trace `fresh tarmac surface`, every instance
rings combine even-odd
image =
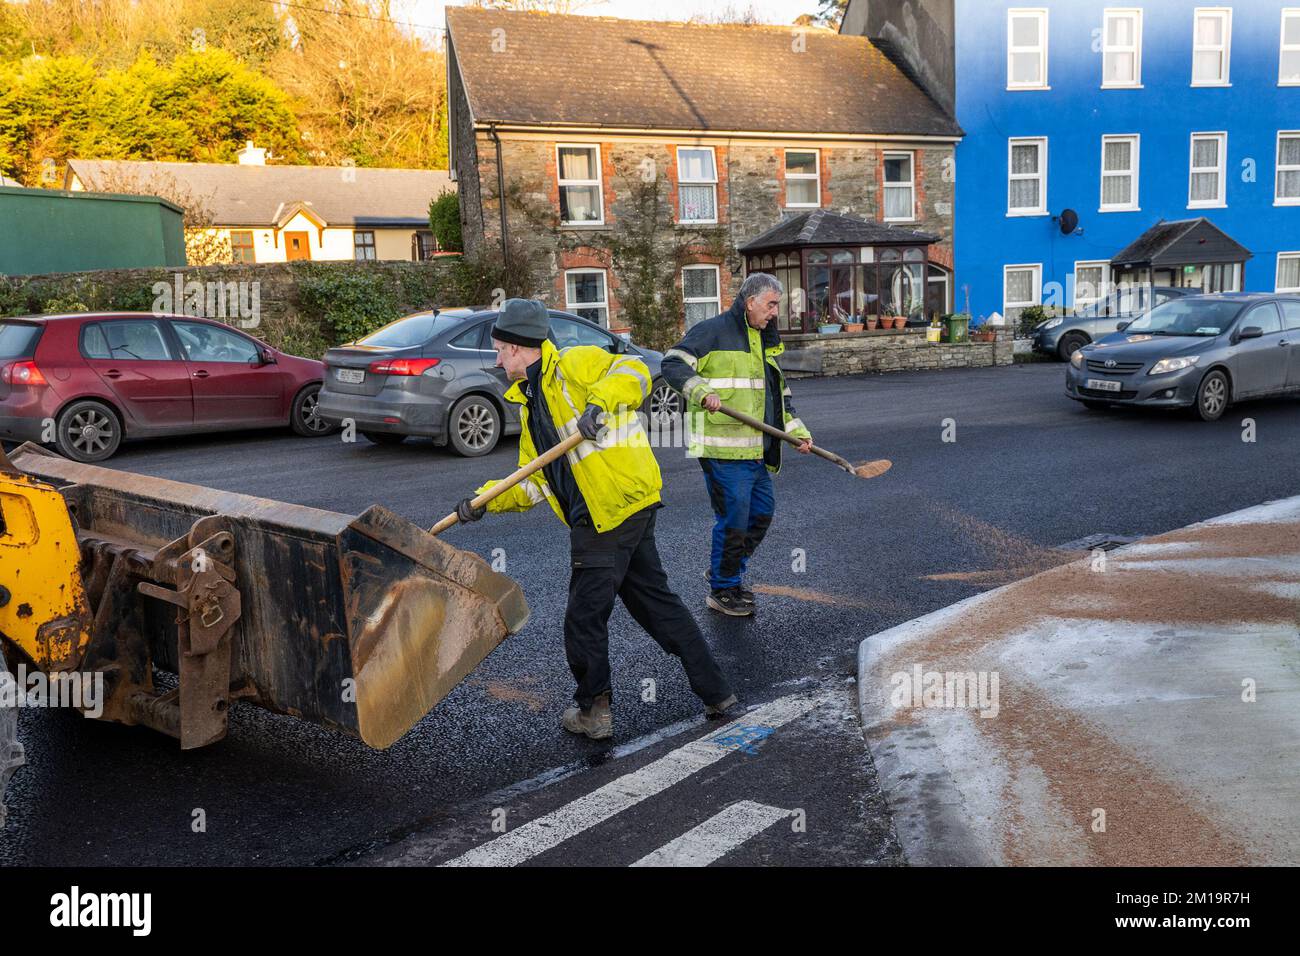
[[[1039,365],[793,381],[796,405],[819,443],[854,461],[887,457],[895,467],[881,478],[858,482],[821,460],[789,454],[777,481],[778,516],[750,571],[761,605],[754,620],[722,618],[702,607],[711,515],[698,465],[678,449],[660,449],[667,506],[658,517],[660,548],[673,585],[694,609],[720,662],[747,702],[765,705],[810,682],[836,700],[851,699],[856,647],[861,638],[1076,555],[1056,548],[1097,534],[1146,536],[1300,491],[1300,399],[1238,405],[1212,426],[1173,414],[1086,411],[1063,395],[1063,366]],[[390,858],[418,845],[425,831],[445,836],[445,853],[426,852],[424,863],[481,843],[447,825],[505,788],[575,763],[580,771],[527,797],[525,817],[552,809],[710,731],[696,722],[627,756],[607,759],[608,746],[570,737],[557,726],[573,685],[562,655],[562,618],[568,571],[566,531],[546,509],[489,518],[446,533],[449,542],[504,561],[524,589],[534,617],[402,740],[382,754],[335,733],[245,706],[234,707],[228,739],[211,748],[183,754],[174,741],[146,730],[96,723],[67,712],[23,711],[19,723],[29,762],[8,787],[9,823],[0,840],[2,864],[304,864]],[[722,861],[884,863],[898,858],[869,767],[839,743],[820,745],[811,713],[755,745],[762,761],[738,753],[588,834],[621,849],[610,862],[634,863],[740,800],[808,813],[809,834],[780,843],[778,821]],[[111,467],[354,514],[378,502],[428,527],[483,481],[510,472],[516,457],[512,439],[485,459],[463,459],[420,440],[392,448],[267,432],[154,441],[127,446]],[[633,742],[700,715],[679,668],[618,607],[611,624],[616,743]],[[855,854],[836,853],[816,835],[826,820],[856,821]],[[552,849],[537,862],[604,862],[575,847]],[[740,773],[754,778],[707,801],[704,787]],[[1242,442],[1245,418],[1254,419],[1256,442]],[[641,701],[646,680],[654,680],[654,703]],[[944,442],[945,419],[953,419],[956,442]],[[201,808],[207,832],[191,826]]]

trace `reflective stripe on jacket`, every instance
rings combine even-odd
[[[763,459],[773,473],[780,469],[781,442],[773,439],[765,443],[764,434],[720,412],[706,412],[700,404],[708,394],[717,394],[724,405],[784,429],[798,438],[812,438],[796,415],[791,394],[776,358],[784,351],[774,320],[761,332],[751,327],[746,320],[743,302],[738,296],[727,311],[693,326],[680,343],[666,353],[661,368],[666,382],[683,394],[687,402],[688,452],[691,456],[736,460]],[[773,396],[773,412],[768,414],[768,392]]]
[[[561,440],[577,432],[577,419],[590,403],[605,410],[608,430],[599,442],[584,440],[566,456],[597,533],[615,528],[631,515],[660,501],[661,473],[637,411],[650,393],[650,372],[642,360],[634,356],[613,355],[596,346],[577,346],[560,351],[548,340],[542,342],[541,392]],[[563,522],[565,518],[541,471],[488,503],[489,512],[525,511],[545,500]],[[513,383],[504,398],[519,405],[522,423],[518,461],[521,466],[537,457],[528,422],[527,400],[522,389],[526,380]],[[479,494],[498,483],[492,480],[476,490]]]

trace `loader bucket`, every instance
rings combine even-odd
[[[12,455],[14,466],[57,487],[74,516],[98,634],[82,667],[111,670],[133,694],[131,704],[109,709],[111,719],[154,725],[181,738],[183,746],[201,746],[224,734],[225,694],[192,720],[188,735],[178,726],[185,718],[186,668],[216,645],[223,618],[229,630],[229,696],[352,734],[373,748],[386,748],[400,738],[508,635],[520,631],[529,613],[520,588],[476,555],[456,549],[378,504],[356,517],[69,461],[31,444]],[[139,687],[152,688],[148,668],[127,660],[134,620],[154,665],[180,674],[180,715],[167,695],[142,698]],[[228,584],[212,573],[208,586],[222,601],[183,606],[199,578],[190,568],[208,570],[196,548],[205,543]],[[138,592],[135,609],[109,599],[108,584],[129,573]],[[103,555],[112,555],[113,571],[101,569]],[[192,690],[212,677],[192,677]]]

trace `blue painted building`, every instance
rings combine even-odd
[[[1219,290],[1300,289],[1300,0],[1244,0],[1216,5],[1188,0],[1152,0],[1124,5],[1096,0],[1050,0],[1023,4],[1000,0],[851,0],[841,31],[869,36],[953,114],[966,134],[956,151],[955,306],[963,309],[965,289],[975,319],[998,313],[1014,318],[1029,303],[1079,308],[1116,285],[1145,282]],[[1208,220],[1175,232],[1186,238],[1161,252],[1158,221]],[[1067,208],[1077,214],[1077,227],[1066,235],[1059,217]],[[1154,250],[1144,262],[1118,256],[1125,250]]]

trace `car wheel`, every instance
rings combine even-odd
[[[317,384],[307,386],[299,392],[293,403],[291,418],[291,426],[296,434],[306,437],[316,437],[329,434],[337,428],[319,417],[319,393],[322,387]]]
[[[394,446],[400,444],[405,441],[406,436],[402,434],[382,432],[370,432],[364,431],[360,434],[373,444],[383,446]]]
[[[1227,377],[1222,371],[1214,370],[1206,375],[1198,388],[1194,412],[1202,421],[1209,422],[1217,421],[1225,412],[1229,402],[1230,391]]]
[[[1083,400],[1082,403],[1085,408],[1094,411],[1101,411],[1109,409],[1111,407],[1109,403],[1089,400]]]
[[[122,436],[122,426],[115,412],[105,404],[92,400],[82,400],[69,405],[60,415],[56,423],[56,446],[59,452],[66,457],[84,463],[99,462],[111,457],[119,448]]]
[[[1066,333],[1058,343],[1058,356],[1063,361],[1069,361],[1074,351],[1075,351],[1090,343],[1086,336],[1076,333]]]
[[[495,448],[501,434],[501,417],[491,401],[481,396],[473,395],[460,399],[452,408],[449,419],[449,437],[451,445],[461,456],[476,457],[487,454]]]
[[[679,417],[683,409],[682,396],[663,379],[659,378],[652,383],[651,393],[647,401],[645,409],[651,422],[657,424],[666,424]]]

